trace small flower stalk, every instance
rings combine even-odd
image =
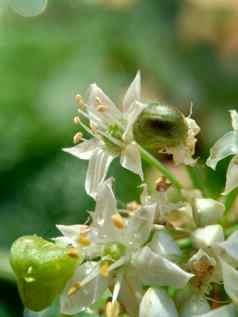
[[[63,150],[80,159],[89,161],[85,184],[86,191],[93,199],[95,203],[94,211],[90,212],[88,223],[68,225],[58,224],[59,235],[49,242],[38,236],[24,236],[15,241],[11,250],[11,264],[15,273],[21,298],[25,306],[32,311],[40,312],[52,304],[56,297],[60,298],[60,310],[63,315],[74,316],[82,312],[108,317],[235,317],[238,313],[238,232],[227,219],[227,206],[223,197],[238,187],[238,115],[235,110],[231,110],[232,129],[211,148],[210,156],[206,162],[209,167],[215,169],[218,162],[228,156],[234,156],[229,163],[224,193],[217,197],[205,197],[199,189],[185,187],[167,166],[159,161],[159,154],[171,154],[174,164],[195,165],[197,161],[194,157],[197,138],[200,128],[190,116],[185,116],[178,109],[156,102],[147,102],[141,99],[141,76],[139,71],[126,92],[121,106],[116,106],[106,94],[95,84],[90,85],[85,101],[79,94],[75,98],[79,112],[72,120],[79,129],[73,139],[75,146]],[[115,181],[107,176],[110,163],[118,156],[122,167],[141,177],[141,194],[139,199],[126,203],[120,208],[114,191]],[[146,184],[144,175],[142,160],[159,169],[160,175],[154,184]]]

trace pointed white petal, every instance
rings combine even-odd
[[[81,232],[87,230],[88,227],[84,225],[56,225],[57,229],[66,237],[74,240],[78,239],[79,236]]]
[[[61,297],[61,313],[68,315],[73,315],[78,313],[82,310],[89,307],[89,306],[97,301],[103,294],[106,290],[108,285],[107,279],[102,277],[98,272],[98,264],[95,262],[87,262],[79,266],[71,280],[67,284],[63,293]],[[69,290],[78,282],[79,283],[85,279],[85,275],[88,279],[88,282],[80,287],[74,294],[68,295]]]
[[[123,102],[123,111],[124,113],[128,111],[132,103],[136,101],[140,101],[141,97],[141,76],[140,71],[138,71],[134,79],[130,85],[125,95]]]
[[[133,102],[127,112],[123,114],[124,119],[127,123],[123,137],[122,137],[124,141],[128,142],[132,140],[133,138],[133,126],[135,122],[144,109],[145,109],[146,105],[145,103],[140,103],[142,102],[135,101],[134,104]]]
[[[154,218],[155,218],[156,204],[152,204],[150,205],[144,206],[137,210],[137,211],[134,216],[132,216],[129,218],[127,226],[123,234],[123,239],[126,245],[128,245],[132,247],[137,247],[143,245],[148,239],[153,228]]]
[[[96,197],[96,194],[99,187],[102,183],[106,177],[109,166],[115,156],[112,155],[102,148],[97,148],[94,152],[91,158],[90,158],[87,172],[86,179],[85,188],[87,193],[94,198]]]
[[[230,235],[230,236],[226,241],[219,244],[219,248],[220,247],[224,250],[225,250],[227,254],[237,261],[238,261],[238,231],[235,231],[234,233]]]
[[[205,249],[211,247],[212,247],[217,243],[223,242],[224,240],[224,234],[223,229],[221,225],[210,225],[203,228],[196,229],[192,234],[192,241],[195,247],[199,249],[200,248]]]
[[[230,113],[231,117],[232,125],[233,130],[238,131],[238,112],[235,110],[231,110]]]
[[[218,222],[223,215],[225,208],[224,204],[213,199],[205,198],[196,198],[194,202],[194,213],[195,219],[199,227],[200,226],[204,226],[218,223]]]
[[[221,261],[222,269],[224,286],[225,290],[228,295],[232,300],[235,304],[238,304],[238,271],[229,264],[222,260]]]
[[[95,116],[92,116],[92,122],[97,126],[100,121],[102,122],[102,125],[106,123],[107,124],[113,124],[113,118],[115,118],[115,121],[120,120],[122,115],[120,111],[107,95],[106,95],[95,83],[90,85],[88,93],[87,103],[87,107],[89,111],[89,116],[91,112]],[[107,110],[102,112],[98,111],[97,108],[99,104],[101,104],[107,107]],[[96,116],[97,120],[95,122],[95,118]]]
[[[176,257],[180,256],[181,255],[181,251],[169,233],[165,230],[159,230],[154,233],[152,240],[149,244],[149,246],[152,250],[154,252],[163,256],[167,258]]]
[[[211,168],[215,169],[218,162],[231,155],[238,154],[238,132],[235,131],[231,131],[226,134],[214,144],[210,151],[210,155],[206,163]]]
[[[191,317],[206,313],[210,311],[211,309],[207,300],[203,296],[198,294],[195,294],[193,295],[183,303],[182,308],[179,315],[181,317]]]
[[[144,284],[147,285],[172,286],[172,287],[176,286],[176,288],[182,288],[186,286],[186,285],[193,275],[186,272],[179,267],[179,266],[165,258],[151,251],[150,247],[145,247],[135,256],[134,263],[139,276]]]
[[[95,211],[93,214],[93,224],[94,226],[98,226],[103,228],[108,222],[111,222],[111,218],[113,214],[117,212],[117,202],[112,189],[112,180],[111,178],[102,183],[98,190],[96,197],[96,204]]]
[[[140,308],[139,317],[178,317],[178,313],[177,313],[175,305],[171,299],[168,295],[165,290],[161,289],[150,288],[145,294],[140,305]]]
[[[193,316],[196,317],[236,317],[237,315],[237,311],[235,307],[235,305],[232,304],[223,306],[222,307],[203,314]]]
[[[229,193],[229,192],[233,190],[237,187],[238,187],[238,155],[237,155],[233,157],[233,158],[230,162],[228,168],[226,178],[225,192],[224,193],[225,195]]]
[[[122,166],[127,169],[138,175],[143,179],[143,176],[142,163],[140,151],[138,145],[134,142],[133,142],[128,145],[125,148],[121,153],[121,157],[120,161]]]
[[[64,148],[63,151],[68,153],[74,156],[84,160],[89,160],[99,145],[99,141],[97,139],[93,138],[93,139],[88,140],[81,143],[73,147],[69,148]]]
[[[138,317],[139,309],[139,305],[143,296],[144,292],[142,285],[139,280],[134,269],[130,266],[129,266],[124,273],[121,286],[121,290],[119,294],[119,301],[123,306],[130,317]]]

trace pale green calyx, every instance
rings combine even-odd
[[[187,136],[188,130],[184,115],[177,109],[169,106],[156,103],[150,103],[144,110],[140,115],[135,123],[133,131],[134,133],[135,140],[144,147],[149,150],[154,151],[163,151],[165,148],[172,147],[185,142]]]
[[[56,297],[63,289],[66,283],[71,277],[77,265],[80,261],[80,256],[68,248],[64,248],[57,246],[53,243],[45,240],[40,237],[35,235],[31,236],[23,236],[16,240],[12,246],[10,262],[13,269],[16,275],[18,288],[23,302],[26,307],[34,311],[41,311],[50,305]]]

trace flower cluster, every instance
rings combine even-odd
[[[165,153],[172,156],[175,164],[193,165],[197,162],[193,158],[199,127],[190,116],[186,117],[177,109],[157,103],[147,103],[141,99],[141,81],[139,71],[126,93],[121,108],[117,107],[95,83],[90,86],[86,103],[80,95],[76,96],[78,114],[73,121],[82,128],[90,138],[86,139],[81,131],[74,136],[75,146],[64,151],[89,162],[85,185],[86,192],[95,200],[95,210],[89,213],[89,220],[86,224],[68,225],[56,225],[61,235],[50,242],[36,236],[21,237],[13,245],[11,255],[11,264],[16,274],[19,290],[24,304],[32,310],[40,311],[50,305],[55,298],[60,294],[61,313],[68,315],[73,315],[83,311],[97,311],[95,304],[109,291],[111,296],[105,304],[104,313],[106,317],[128,316],[133,317],[237,317],[238,293],[238,232],[232,228],[224,229],[225,225],[229,228],[225,215],[227,211],[222,198],[217,200],[206,197],[197,189],[188,189],[183,187],[169,169],[158,160],[158,155]],[[213,146],[207,165],[214,168],[220,160],[230,155],[235,155],[228,168],[224,197],[238,186],[238,114],[234,109],[231,113],[233,131],[229,132]],[[121,166],[141,177],[142,191],[139,202],[134,201],[129,203],[123,208],[119,208],[113,190],[114,178],[108,178],[107,173],[110,164],[115,157],[120,157]],[[150,192],[144,181],[142,159],[156,166],[162,174]]]

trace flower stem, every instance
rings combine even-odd
[[[175,185],[176,189],[180,192],[182,188],[182,186],[173,173],[164,165],[152,155],[142,147],[140,146],[139,145],[142,157],[146,162],[155,167],[169,180]]]

